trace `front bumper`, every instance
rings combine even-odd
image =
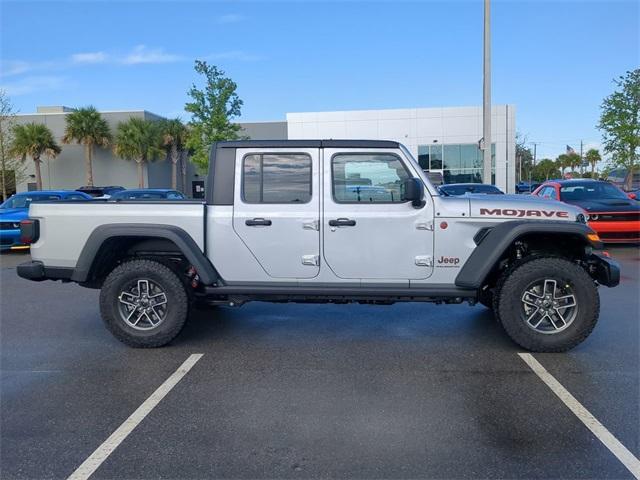
[[[21,243],[20,238],[20,229],[13,229],[9,230],[7,229],[5,230],[0,230],[0,250],[11,250],[26,249],[30,247]]]
[[[609,287],[614,287],[618,285],[620,280],[620,267],[618,262],[609,257],[598,253],[593,253],[588,260],[591,276],[600,284]]]
[[[590,220],[588,224],[599,236],[603,243],[636,243],[640,242],[640,221],[596,221]]]

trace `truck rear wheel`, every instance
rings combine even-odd
[[[508,335],[518,344],[528,350],[538,352],[560,352],[569,350],[585,340],[595,326],[599,315],[599,298],[596,286],[590,276],[578,265],[562,258],[546,257],[531,260],[514,269],[502,281],[495,304],[495,312]]]
[[[103,284],[100,294],[100,308],[103,321],[111,333],[119,340],[132,347],[145,348],[159,347],[165,345],[175,338],[184,326],[188,311],[188,299],[183,283],[173,271],[161,263],[151,260],[132,260],[121,264],[110,273]]]

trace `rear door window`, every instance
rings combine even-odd
[[[247,155],[243,161],[242,198],[245,203],[273,203],[277,204],[294,203],[307,203],[311,200],[312,192],[312,178],[311,157],[306,154],[263,154]]]

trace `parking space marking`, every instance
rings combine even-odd
[[[136,427],[159,403],[190,370],[204,354],[192,354],[187,359],[153,394],[149,397],[89,456],[68,478],[68,480],[87,480],[109,456],[125,439]]]
[[[615,437],[569,392],[529,353],[517,353],[520,357],[533,371],[601,442],[618,458],[632,474],[635,478],[640,480],[640,461]]]

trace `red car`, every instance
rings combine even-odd
[[[603,242],[608,243],[640,243],[640,203],[635,200],[635,194],[627,194],[614,185],[604,181],[585,179],[573,179],[569,180],[554,180],[546,181],[531,194],[544,198],[558,200],[581,207],[588,215],[588,223],[591,228],[596,231]]]

